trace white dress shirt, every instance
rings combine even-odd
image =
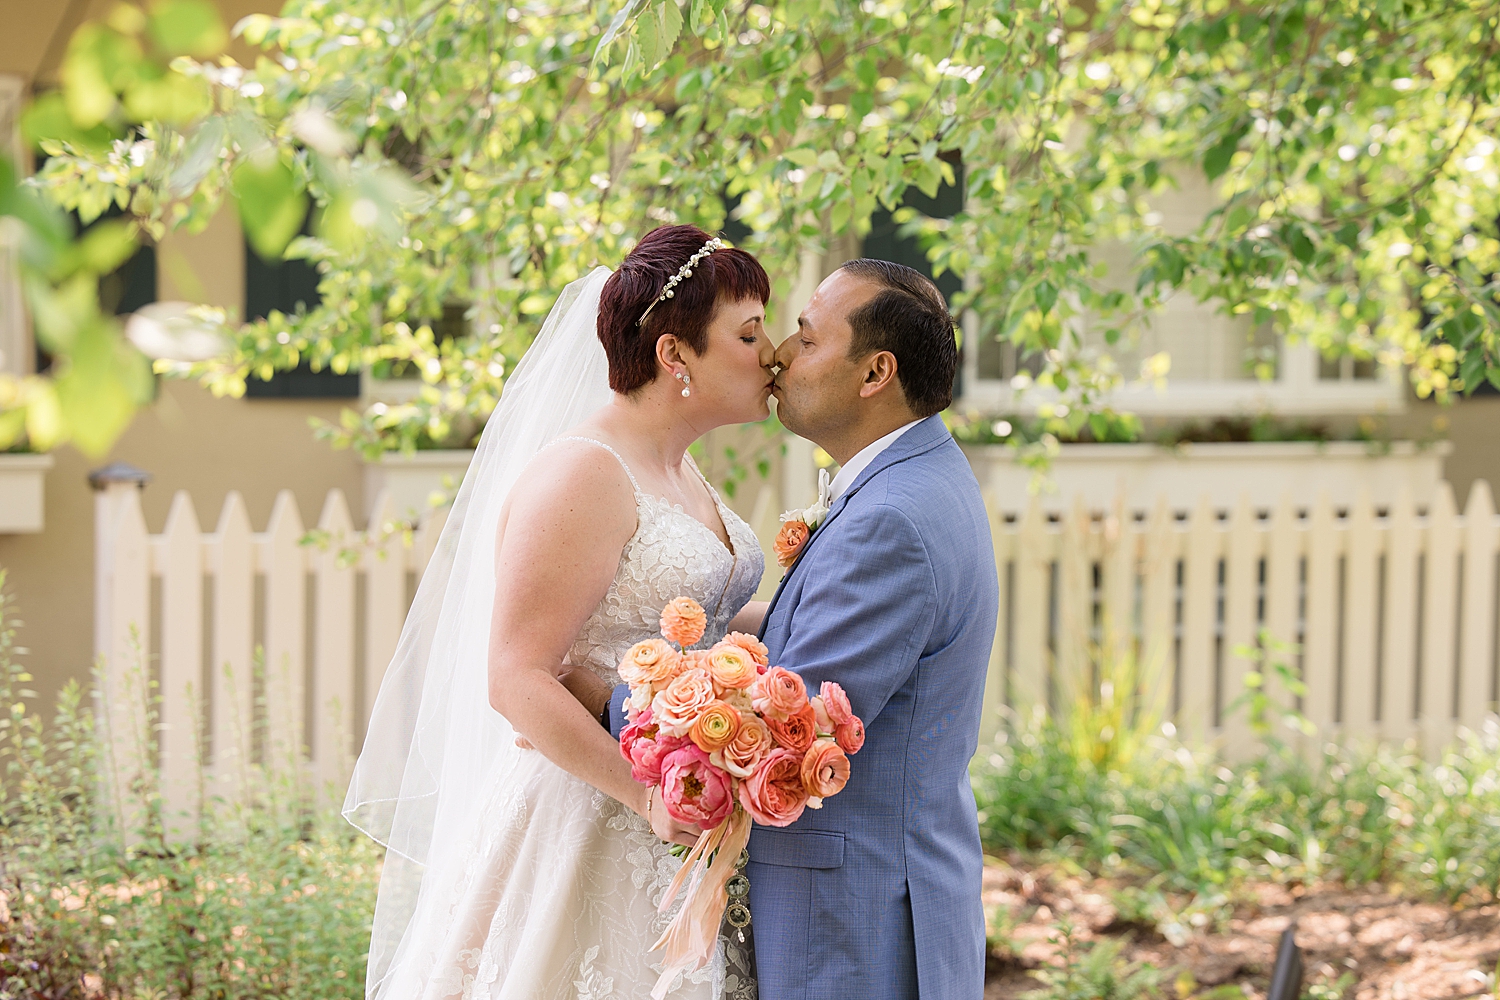
[[[873,461],[876,457],[906,432],[926,418],[920,418],[900,427],[868,445],[842,466],[832,481],[830,491],[830,500],[837,499]]]

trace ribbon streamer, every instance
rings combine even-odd
[[[737,805],[729,818],[714,829],[701,834],[659,904],[659,912],[665,913],[684,884],[689,884],[681,908],[651,950],[665,949],[665,967],[651,994],[653,1000],[663,1000],[679,974],[699,969],[711,956],[728,900],[727,883],[736,869],[736,862],[747,844],[753,823],[748,814]]]

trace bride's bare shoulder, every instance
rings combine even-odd
[[[536,455],[516,480],[507,502],[510,516],[520,515],[534,524],[537,518],[547,522],[587,524],[594,529],[634,529],[635,511],[635,489],[624,465],[612,452],[589,440],[566,438],[552,443]]]

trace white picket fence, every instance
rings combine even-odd
[[[1464,514],[1457,514],[1449,484],[1441,483],[1430,507],[1419,513],[1406,498],[1379,512],[1364,498],[1338,511],[1323,497],[1302,510],[1284,499],[1274,510],[1256,510],[1243,500],[1232,511],[1214,510],[1205,499],[1189,510],[1174,510],[1163,497],[1151,511],[1088,512],[1076,504],[1070,514],[1050,521],[1035,502],[1022,512],[991,504],[995,555],[1001,582],[1000,618],[986,693],[986,720],[993,729],[1006,705],[1059,707],[1096,687],[1101,663],[1133,656],[1144,705],[1158,706],[1186,737],[1219,741],[1229,757],[1242,757],[1254,749],[1248,711],[1229,711],[1245,690],[1246,674],[1259,665],[1236,652],[1256,647],[1263,634],[1294,647],[1287,659],[1306,685],[1305,697],[1280,696],[1316,726],[1318,740],[1416,740],[1430,757],[1453,739],[1458,725],[1474,727],[1495,708],[1497,561],[1500,531],[1489,486],[1481,480],[1472,486]]]
[[[1496,695],[1496,598],[1500,527],[1488,485],[1479,482],[1460,516],[1445,483],[1425,512],[1402,500],[1380,512],[1363,500],[1342,511],[1321,500],[1302,510],[1285,501],[1273,511],[1215,510],[1206,502],[1175,512],[1164,498],[1151,512],[1074,512],[1051,520],[1035,502],[1022,511],[991,502],[994,553],[1001,582],[1000,618],[986,693],[985,722],[992,732],[1011,709],[1040,705],[1056,710],[1097,684],[1101,663],[1133,655],[1146,704],[1160,705],[1186,737],[1220,741],[1230,757],[1250,753],[1254,741],[1245,712],[1229,712],[1254,664],[1235,651],[1256,644],[1262,631],[1299,649],[1291,658],[1308,688],[1298,707],[1326,739],[1418,740],[1430,755],[1493,709]],[[305,544],[305,525],[290,492],[279,495],[265,532],[253,532],[241,497],[230,493],[213,531],[204,533],[188,495],[176,495],[162,535],[149,535],[134,485],[106,485],[97,500],[96,646],[103,664],[103,717],[113,745],[115,793],[128,810],[140,808],[133,776],[157,762],[168,823],[187,833],[208,795],[233,801],[248,772],[309,771],[329,797],[337,800],[421,571],[441,529],[440,517],[421,525],[408,544],[387,530],[395,515],[388,497],[376,501],[373,534],[355,531],[342,493],[329,493],[316,527],[323,544]],[[155,690],[155,732],[146,725]]]
[[[329,492],[314,532],[308,533],[291,492],[278,494],[265,532],[253,532],[242,497],[229,493],[213,532],[204,532],[188,494],[175,495],[162,535],[148,534],[135,485],[115,482],[99,491],[96,502],[96,652],[101,662],[101,716],[112,748],[110,778],[128,830],[142,805],[140,777],[159,765],[160,792],[168,830],[185,837],[195,828],[205,795],[233,803],[250,774],[272,777],[294,769],[312,777],[321,794],[338,802],[381,679],[393,654],[414,588],[442,527],[442,515],[431,517],[407,539],[399,529],[389,497],[377,498],[371,532],[355,531],[343,493]]]

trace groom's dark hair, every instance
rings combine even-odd
[[[852,329],[850,358],[887,350],[896,358],[898,379],[909,407],[922,418],[944,410],[951,404],[958,359],[954,322],[942,293],[932,281],[909,266],[876,259],[862,258],[846,262],[840,269],[881,286],[879,293],[847,317]]]

